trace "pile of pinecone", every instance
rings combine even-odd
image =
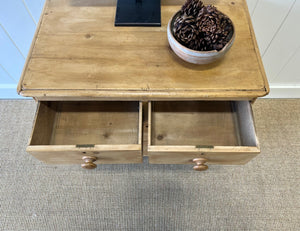
[[[179,15],[174,21],[173,28],[173,33],[178,42],[187,47],[194,50],[201,51],[220,50],[227,44],[231,37],[233,30],[232,23],[230,19],[224,14],[217,10],[217,8],[211,5],[204,6],[203,2],[199,0],[187,0],[185,4],[183,5]]]

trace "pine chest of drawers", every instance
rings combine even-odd
[[[76,0],[47,0],[17,90],[22,96],[33,97],[38,103],[32,134],[27,151],[42,161],[52,164],[81,164],[85,168],[95,168],[97,164],[142,163],[143,156],[148,156],[151,164],[194,164],[194,170],[205,170],[209,164],[245,164],[260,152],[259,144],[256,135],[251,105],[257,97],[261,97],[269,93],[268,84],[259,53],[245,0],[227,1],[204,1],[216,6],[232,18],[236,29],[236,40],[233,46],[223,59],[208,65],[193,65],[180,60],[172,51],[168,45],[166,29],[168,21],[185,1],[162,1],[161,9],[162,27],[114,27],[114,21],[116,1]]]

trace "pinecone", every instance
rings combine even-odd
[[[210,5],[204,6],[202,2],[198,0],[188,0],[183,6],[180,14],[175,20],[173,26],[173,32],[176,39],[183,45],[191,49],[201,51],[217,50],[221,50],[227,43],[230,39],[230,34],[232,31],[232,24],[230,19],[219,11],[215,7]]]
[[[197,17],[197,16],[204,5],[203,5],[202,1],[198,0],[187,0],[183,6],[182,6],[181,10],[182,14],[186,14],[188,16],[192,16]]]
[[[198,30],[196,29],[196,25],[195,18],[192,16],[187,16],[185,13],[184,15],[177,18],[174,24],[173,31],[174,34],[176,34],[176,37],[180,42],[184,44],[188,44],[192,42],[193,39],[194,41],[197,37]]]

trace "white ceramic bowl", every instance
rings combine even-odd
[[[168,24],[167,31],[168,40],[170,45],[172,49],[176,54],[178,56],[187,62],[195,64],[206,64],[211,63],[223,57],[233,44],[235,37],[235,29],[233,24],[232,23],[233,29],[233,33],[231,38],[229,42],[219,51],[215,50],[209,51],[198,51],[190,49],[184,46],[177,41],[174,36],[172,28],[174,20],[180,12],[179,10],[172,18],[171,18]]]

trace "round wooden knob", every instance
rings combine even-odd
[[[196,158],[192,160],[194,161],[192,162],[196,163],[196,166],[193,167],[194,170],[199,171],[204,171],[208,169],[208,166],[204,164],[207,162],[207,159],[203,158]]]
[[[98,166],[94,163],[92,162],[95,162],[97,158],[96,157],[88,156],[83,156],[82,159],[84,162],[85,163],[81,164],[81,167],[85,169],[93,169],[97,167]]]

